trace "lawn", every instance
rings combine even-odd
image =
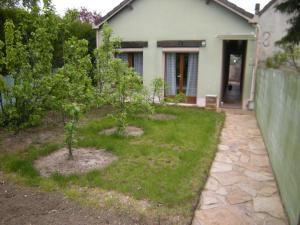
[[[8,173],[14,173],[24,182],[33,186],[49,187],[60,189],[68,193],[76,187],[81,187],[113,191],[132,198],[138,200],[148,201],[152,208],[159,207],[167,214],[171,212],[184,218],[190,218],[199,198],[199,194],[204,185],[217,148],[219,135],[224,119],[224,114],[192,108],[170,107],[157,107],[156,112],[175,115],[177,119],[166,121],[161,121],[137,116],[130,119],[128,124],[143,128],[145,132],[143,136],[126,138],[115,135],[109,137],[100,133],[103,129],[113,127],[115,122],[109,117],[88,119],[80,128],[78,134],[79,138],[78,147],[89,147],[106,150],[118,156],[118,160],[105,169],[92,171],[86,174],[76,174],[69,176],[63,176],[59,174],[54,174],[49,178],[42,178],[33,166],[33,161],[62,147],[62,144],[45,144],[37,147],[31,146],[24,153],[5,154],[0,157],[0,169]]]

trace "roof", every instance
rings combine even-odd
[[[240,7],[232,3],[227,0],[211,0],[212,1],[226,8],[244,19],[248,20],[249,22],[253,17],[254,16],[253,14],[248,12]],[[103,17],[101,23],[95,26],[95,28],[99,28],[101,26],[106,22],[111,19],[125,8],[125,7],[130,5],[135,0],[123,0],[119,5],[114,8]],[[209,0],[207,0],[207,4],[211,1]]]
[[[239,15],[248,20],[253,18],[254,15],[251,13],[247,11],[233,3],[227,0],[214,0],[214,2],[215,2],[225,7],[226,7],[233,12]]]
[[[259,12],[259,16],[260,16],[266,11],[273,5],[278,1],[276,0],[273,0],[269,1],[269,3]]]

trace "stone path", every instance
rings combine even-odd
[[[227,111],[225,125],[221,135],[221,142],[218,148],[218,153],[211,169],[210,176],[202,193],[200,203],[196,211],[193,225],[288,225],[287,221],[270,164],[267,153],[259,128],[258,128],[254,114],[240,114],[233,111]]]

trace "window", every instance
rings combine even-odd
[[[166,53],[165,58],[166,56],[165,65],[165,81],[167,85],[167,90],[166,88],[165,96],[175,96],[180,93],[186,95],[186,103],[196,104],[197,89],[198,77],[198,53]]]
[[[141,52],[125,52],[127,53],[122,53],[117,55],[116,57],[121,59],[127,62],[128,62],[128,66],[134,68],[136,72],[142,76],[143,74],[143,53]]]

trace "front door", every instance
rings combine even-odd
[[[165,81],[167,86],[165,96],[168,97],[174,97],[180,94],[185,96],[185,103],[196,104],[197,96],[198,67],[198,53],[166,53],[166,62]]]

